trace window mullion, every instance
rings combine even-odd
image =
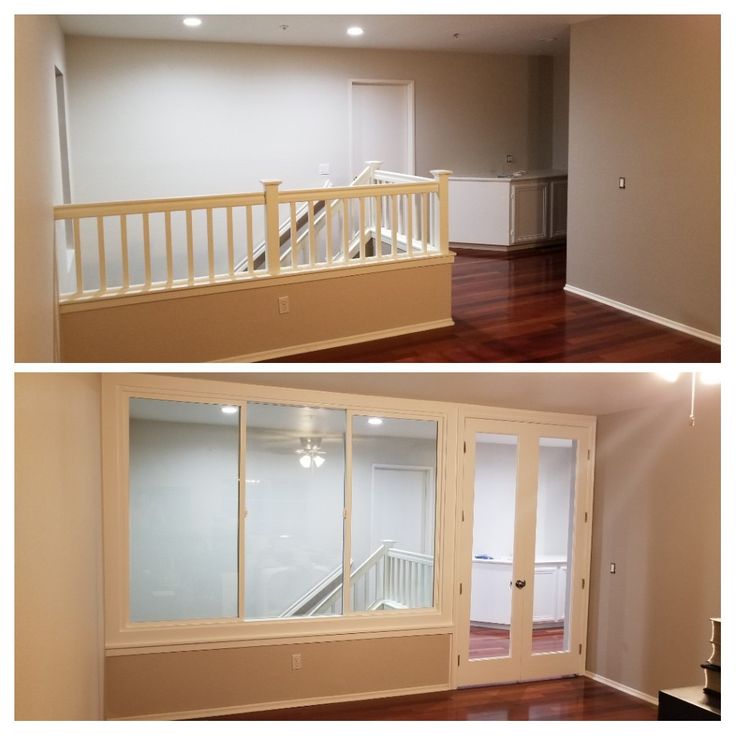
[[[239,490],[238,523],[238,618],[241,620],[245,618],[245,562],[244,555],[247,512],[246,481],[246,450],[247,402],[241,402],[240,406],[239,417]]]
[[[342,615],[352,613],[351,594],[350,588],[351,558],[352,504],[352,441],[353,412],[348,409],[346,418],[345,439],[345,480],[343,526],[343,573],[342,596]]]

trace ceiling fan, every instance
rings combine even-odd
[[[294,452],[299,456],[299,464],[306,469],[312,467],[319,468],[324,464],[325,460],[326,452],[321,449],[322,437],[300,437],[301,447]]]

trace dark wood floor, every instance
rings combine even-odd
[[[477,659],[495,657],[505,657],[509,655],[510,637],[510,630],[491,628],[471,625],[469,635],[469,653],[470,659]],[[548,628],[535,628],[532,633],[532,653],[536,654],[562,651],[564,640],[564,627],[550,627]]]
[[[565,246],[550,246],[545,248],[518,252],[510,255],[458,249],[453,272],[453,327],[287,357],[275,362],[719,362],[721,350],[718,346],[563,291],[565,283]]]
[[[368,701],[313,706],[218,717],[204,720],[290,720],[359,721],[382,720],[434,721],[453,720],[656,720],[657,710],[655,706],[585,677],[575,677],[558,680],[468,689],[423,695],[379,699]]]

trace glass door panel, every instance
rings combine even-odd
[[[567,573],[571,561],[574,523],[577,441],[572,439],[541,437],[538,442],[539,462],[536,515],[534,586],[532,629],[532,655],[570,651],[570,577]]]
[[[475,460],[469,642],[469,660],[510,657],[511,652],[511,631],[513,559],[516,506],[518,439],[515,435],[475,433],[474,450]]]

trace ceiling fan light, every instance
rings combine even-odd
[[[311,457],[307,454],[304,454],[299,457],[299,463],[303,468],[307,468],[311,467],[312,461]]]
[[[319,455],[314,455],[313,460],[314,466],[318,468],[322,466],[325,462],[325,458],[324,457]]]

